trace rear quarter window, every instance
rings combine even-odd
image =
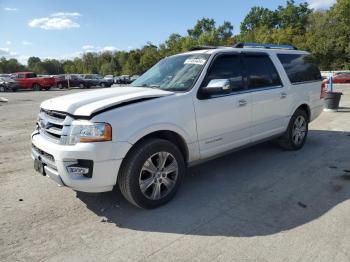
[[[278,54],[277,56],[284,68],[287,74],[289,79],[292,84],[297,84],[307,82],[318,81],[322,81],[320,70],[318,68],[314,58],[310,55],[298,54]]]

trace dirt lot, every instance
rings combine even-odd
[[[48,98],[78,91],[59,91],[25,92],[6,94],[9,103],[0,105],[0,261],[243,261],[350,261],[350,86],[342,97],[341,112],[333,113],[323,113],[311,126],[308,141],[300,152],[284,152],[271,143],[265,143],[192,168],[176,198],[166,206],[150,211],[137,209],[127,203],[118,192],[95,194],[77,193],[67,188],[56,187],[50,180],[35,173],[30,155],[30,134],[33,129],[40,102]]]

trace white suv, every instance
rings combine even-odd
[[[111,191],[117,183],[123,195],[133,204],[143,208],[154,208],[169,201],[175,194],[186,172],[186,167],[237,149],[270,139],[277,138],[283,147],[290,150],[298,150],[304,145],[308,131],[308,123],[318,117],[323,108],[320,72],[307,52],[295,50],[287,46],[253,45],[248,46],[242,44],[235,47],[222,47],[201,49],[165,58],[140,77],[130,86],[76,93],[44,101],[41,106],[36,129],[32,135],[32,154],[35,169],[48,176],[62,186],[66,186],[78,191],[91,192]]]

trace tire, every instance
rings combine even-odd
[[[1,85],[0,86],[0,92],[5,92],[6,90],[5,86]]]
[[[170,201],[175,195],[183,179],[186,169],[183,156],[178,148],[172,143],[166,140],[160,139],[148,139],[141,142],[134,147],[124,160],[118,175],[118,184],[121,192],[126,199],[132,204],[141,208],[150,209],[160,206]],[[162,163],[161,159],[165,159],[162,170]],[[166,170],[170,171],[166,175]],[[143,189],[140,188],[143,183]]]
[[[305,111],[301,110],[302,109],[297,109],[291,118],[291,119],[289,123],[288,128],[284,135],[278,140],[279,144],[283,149],[290,150],[298,150],[302,148],[307,138],[308,132],[308,123],[309,121],[308,116]]]
[[[103,89],[104,88],[106,87],[105,83],[101,83],[100,85]]]
[[[83,89],[85,88],[85,85],[82,83],[81,84],[80,82],[79,87]]]
[[[40,85],[38,84],[33,84],[33,90],[36,91],[40,91],[41,89]]]
[[[63,85],[64,84],[60,83],[56,86],[60,89],[63,89]]]

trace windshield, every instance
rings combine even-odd
[[[9,77],[0,77],[0,80],[7,82],[13,82],[14,80]]]
[[[139,87],[146,87],[157,88],[165,90],[178,91],[186,91],[191,89],[202,70],[204,66],[210,55],[206,54],[191,54],[189,55],[181,55],[165,58],[160,61],[154,66],[136,80],[133,82],[132,86]]]

